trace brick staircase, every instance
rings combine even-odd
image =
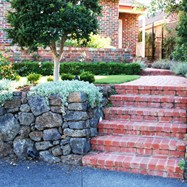
[[[151,86],[129,85],[114,85],[118,95],[112,95],[111,100],[113,107],[106,108],[104,111],[105,115],[105,119],[98,124],[99,136],[92,139],[91,142],[93,152],[83,157],[83,165],[106,169],[135,173],[174,178],[183,178],[183,172],[178,165],[180,160],[184,158],[186,150],[186,143],[185,139],[186,133],[186,122],[187,118],[186,114],[187,102],[187,87],[165,86]]]

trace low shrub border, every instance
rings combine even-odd
[[[141,68],[140,64],[136,63],[128,63],[130,64],[124,63],[114,63],[116,62],[106,63],[102,62],[92,63],[71,62],[70,62],[64,62],[66,63],[61,63],[60,70],[60,74],[66,73],[64,74],[70,73],[75,75],[79,75],[83,72],[88,71],[94,74],[95,75],[117,75],[121,74],[132,75],[139,75],[141,72]],[[13,69],[21,76],[26,76],[31,73],[36,73],[40,74],[44,76],[52,75],[53,73],[53,63],[51,62],[41,62],[43,63],[37,62],[33,62],[27,61],[29,62],[14,63],[13,65]]]

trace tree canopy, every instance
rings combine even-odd
[[[52,52],[54,60],[55,65],[54,70],[54,77],[57,81],[59,77],[59,61],[62,59],[63,53],[64,44],[67,39],[77,39],[78,41],[82,39],[89,40],[89,34],[91,33],[96,34],[99,26],[97,18],[101,13],[101,8],[99,4],[99,0],[33,0],[7,0],[11,5],[12,11],[8,12],[7,20],[10,25],[10,29],[7,29],[8,37],[12,39],[12,44],[18,44],[22,48],[26,48],[32,51],[36,51],[40,46],[45,48],[49,46]]]

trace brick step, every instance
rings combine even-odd
[[[99,151],[119,152],[126,153],[133,153],[143,155],[147,155],[152,156],[150,155],[159,156],[164,156],[162,155],[173,157],[184,157],[184,153],[186,149],[184,141],[177,139],[173,139],[158,137],[148,137],[128,135],[118,136],[110,135],[106,135],[104,136],[100,136],[96,137],[91,140],[92,150]]]
[[[186,124],[178,124],[164,123],[144,122],[134,122],[128,121],[110,120],[104,120],[100,122],[98,126],[99,133],[102,135],[123,135],[127,134],[128,135],[139,135],[158,136],[169,137],[174,138],[172,137],[183,139],[186,137],[186,130],[187,132],[186,126],[187,128]]]
[[[143,107],[162,108],[173,108],[186,109],[187,107],[187,97],[169,96],[150,95],[130,95],[126,94],[128,95],[112,95],[110,98],[113,105],[113,106],[117,107],[124,106]]]
[[[169,123],[177,123],[181,124],[186,123],[186,110],[182,109],[165,109],[147,108],[127,107],[109,107],[111,108],[106,108],[104,109],[105,119],[110,120],[120,120],[139,121],[139,122],[146,121],[158,122]]]
[[[150,76],[163,75],[163,76],[168,75],[176,75],[170,70],[157,69],[153,68],[145,68],[147,69],[143,70],[141,75],[145,76],[149,75]]]
[[[84,166],[88,166],[98,168],[112,170],[141,174],[148,175],[160,176],[163,177],[178,178],[182,179],[183,177],[183,172],[178,165],[180,161],[180,159],[176,158],[170,158],[168,157],[162,158],[151,156],[153,157],[140,156],[133,154],[129,154],[111,153],[113,152],[109,153],[104,152],[100,153],[93,152],[83,157],[82,161]]]
[[[167,86],[152,86],[128,85],[124,85],[120,84],[122,85],[115,85],[115,89],[118,94],[137,94],[142,95],[140,94],[147,95],[164,95],[169,96],[167,95],[174,96],[180,96],[184,97],[187,96],[187,87]]]

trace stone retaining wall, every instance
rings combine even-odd
[[[81,159],[83,155],[90,151],[90,138],[97,135],[97,125],[102,114],[100,107],[91,108],[89,105],[87,95],[83,93],[71,93],[68,98],[66,105],[62,107],[61,98],[56,95],[52,95],[48,98],[49,104],[45,98],[38,96],[27,96],[27,93],[23,92],[15,92],[12,100],[5,102],[3,106],[0,107],[0,157],[8,157],[16,155],[17,158],[23,160],[29,158],[42,160],[51,163],[58,163],[60,162],[68,164],[81,164]]]

